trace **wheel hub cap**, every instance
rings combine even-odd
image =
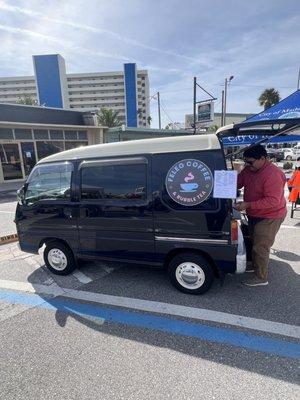
[[[51,266],[53,268],[60,271],[65,269],[67,265],[67,259],[64,253],[60,250],[56,248],[54,248],[50,250],[48,254],[48,259]]]
[[[179,283],[184,287],[190,289],[195,289],[200,288],[203,284],[205,280],[205,276],[204,272],[200,266],[192,262],[186,262],[179,265],[176,270],[176,277]]]

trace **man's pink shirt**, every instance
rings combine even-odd
[[[244,187],[244,201],[250,203],[250,208],[247,209],[248,216],[264,218],[277,219],[285,217],[287,211],[286,208],[286,201],[284,195],[284,187],[286,182],[286,178],[283,172],[273,164],[267,161],[265,165],[256,172],[252,172],[247,165],[238,176],[238,188]]]

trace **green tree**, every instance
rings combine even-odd
[[[119,115],[119,111],[110,109],[102,108],[97,114],[98,121],[99,125],[110,127],[114,127],[122,125],[121,124],[121,122],[118,115]]]
[[[266,109],[276,104],[280,101],[280,95],[278,91],[273,88],[268,88],[270,89],[265,89],[261,94],[258,99],[260,105],[264,107],[264,109]]]
[[[219,128],[219,126],[217,125],[214,125],[210,126],[207,130],[207,132],[211,132],[215,133]]]
[[[151,125],[152,118],[153,117],[149,116],[148,115],[147,120],[148,125]]]
[[[19,97],[16,103],[19,104],[35,106],[37,106],[39,105],[37,100],[27,95],[22,96],[24,97]]]

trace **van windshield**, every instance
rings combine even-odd
[[[25,195],[25,200],[27,205],[32,204],[40,200],[47,199],[66,199],[70,197],[71,176],[73,169],[73,164],[69,162],[65,162],[61,163],[58,163],[39,165],[34,168],[27,181],[27,187]]]

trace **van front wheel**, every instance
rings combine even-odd
[[[171,283],[179,290],[185,293],[194,294],[202,294],[209,290],[214,279],[213,271],[209,262],[203,257],[197,254],[191,253],[183,253],[174,257],[171,261],[168,267],[168,272]]]
[[[59,275],[67,275],[71,273],[76,267],[74,256],[71,250],[65,245],[59,242],[52,242],[48,244],[47,243],[44,252],[44,260],[47,267],[52,273]]]

